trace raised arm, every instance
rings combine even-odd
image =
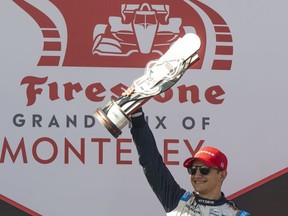
[[[143,167],[144,173],[152,189],[160,201],[166,212],[169,212],[176,208],[181,197],[186,191],[180,187],[174,179],[170,172],[164,163],[162,157],[159,152],[153,135],[147,123],[144,118],[144,114],[138,113],[132,117],[132,126],[131,133],[138,152],[140,165]]]

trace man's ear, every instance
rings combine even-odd
[[[220,174],[220,178],[222,181],[226,178],[227,174],[227,171],[222,171]]]

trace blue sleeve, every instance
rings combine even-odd
[[[147,123],[144,118],[144,114],[140,116],[132,119],[132,126],[131,133],[138,152],[140,165],[143,167],[144,173],[152,189],[158,198],[167,213],[176,208],[182,196],[186,191],[180,187],[174,179],[172,175],[164,163],[162,157],[159,152],[153,135]]]

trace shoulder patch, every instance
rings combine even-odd
[[[238,216],[249,216],[251,215],[247,212],[241,210],[237,215]]]
[[[186,202],[190,199],[193,194],[190,192],[186,191],[181,198],[181,200]]]

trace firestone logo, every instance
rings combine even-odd
[[[142,3],[128,4],[123,1],[113,1],[113,5],[101,4],[97,1],[88,1],[82,2],[74,0],[68,1],[52,0],[40,5],[33,5],[24,0],[12,0],[35,20],[41,30],[43,38],[43,52],[39,59],[38,66],[65,66],[94,67],[144,67],[148,61],[158,58],[166,52],[171,44],[186,33],[194,32],[201,38],[201,47],[198,53],[200,60],[192,67],[196,69],[201,69],[203,65],[203,61],[205,57],[208,42],[214,44],[215,49],[209,52],[209,55],[213,54],[211,62],[206,63],[211,70],[231,70],[233,50],[232,35],[228,26],[224,19],[214,10],[198,0],[182,1],[169,0],[161,2],[149,1]],[[52,4],[59,15],[63,18],[66,26],[57,25],[56,18],[45,8],[45,4]],[[204,19],[200,15],[204,12],[209,17]],[[77,7],[78,12],[75,12],[75,7]],[[208,26],[213,26],[209,30]]]

